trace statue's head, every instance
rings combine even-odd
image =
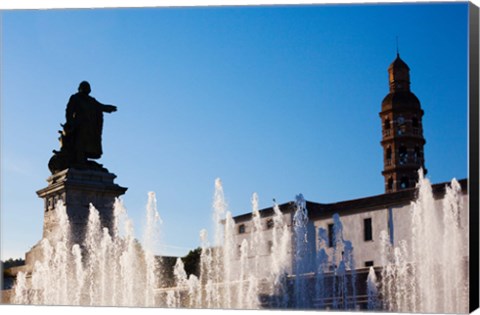
[[[78,89],[79,92],[82,92],[88,95],[91,91],[91,89],[90,84],[86,81],[82,81],[79,86]]]

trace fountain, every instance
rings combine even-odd
[[[378,287],[377,279],[373,266],[370,266],[367,281],[367,286],[368,306],[368,310],[372,311],[379,310],[378,291],[377,285]]]
[[[270,228],[264,229],[266,220],[258,208],[258,195],[252,194],[251,232],[238,236],[233,217],[226,204],[221,181],[216,179],[213,205],[214,241],[210,244],[206,230],[200,231],[201,252],[198,276],[186,274],[182,260],[178,259],[173,270],[174,286],[162,277],[162,262],[155,255],[161,221],[156,205],[155,193],[149,193],[146,211],[147,222],[141,245],[136,239],[133,226],[121,199],[116,199],[111,230],[102,226],[99,214],[94,205],[90,205],[84,243],[76,244],[72,241],[70,223],[63,203],[58,201],[54,215],[60,224],[50,237],[41,241],[42,259],[36,262],[31,274],[19,273],[16,279],[14,304],[168,307],[242,309],[276,308],[356,310],[360,308],[358,287],[365,287],[366,309],[400,312],[466,312],[468,303],[468,275],[459,273],[466,263],[462,255],[467,233],[460,220],[461,200],[459,183],[453,179],[442,202],[434,200],[430,182],[420,173],[417,199],[411,203],[412,232],[411,239],[401,240],[394,244],[392,236],[383,230],[380,241],[381,268],[370,267],[366,279],[360,280],[355,265],[355,251],[351,241],[345,239],[344,226],[338,213],[333,215],[333,239],[329,240],[329,233],[321,227],[317,231],[310,220],[305,200],[301,194],[297,196],[291,218],[281,211],[279,205],[274,202]]]
[[[383,266],[381,287],[384,304],[384,309],[399,312],[405,312],[464,313],[468,312],[468,261],[464,256],[467,252],[468,236],[467,229],[461,224],[460,212],[462,208],[461,187],[457,180],[453,179],[447,188],[442,202],[434,200],[430,182],[419,170],[418,197],[411,205],[412,231],[412,237],[410,246],[405,240],[400,241],[398,246],[393,246],[385,231],[382,234],[382,248]],[[406,296],[404,292],[411,292]]]
[[[113,232],[101,226],[99,212],[91,204],[84,244],[72,244],[70,237],[70,225],[63,202],[58,202],[55,208],[55,216],[60,223],[55,233],[53,242],[45,238],[41,243],[43,260],[36,262],[28,284],[25,274],[19,273],[19,281],[15,290],[14,303],[19,304],[111,306],[154,306],[154,290],[157,286],[157,267],[148,240],[143,249],[135,238],[132,222],[127,216],[122,202],[117,199],[114,208],[114,217]],[[153,218],[159,218],[156,209],[156,202],[154,194],[150,192],[149,196],[148,215]],[[154,226],[150,226],[146,229],[155,230]],[[149,224],[157,224],[149,220]]]

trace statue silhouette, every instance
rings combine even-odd
[[[62,125],[63,129],[60,133],[60,151],[53,150],[54,155],[49,162],[49,168],[52,174],[56,173],[67,168],[107,170],[102,165],[88,159],[99,159],[103,153],[102,146],[103,112],[110,113],[117,110],[116,106],[110,105],[104,105],[89,95],[91,91],[90,84],[86,81],[82,81],[78,88],[78,92],[70,97],[66,110],[66,123]]]

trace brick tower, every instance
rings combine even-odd
[[[384,169],[381,174],[384,176],[385,188],[386,193],[393,192],[408,188],[414,187],[418,179],[418,169],[423,168],[425,175],[427,171],[424,166],[424,146],[426,142],[423,136],[422,119],[424,113],[421,108],[419,100],[410,90],[410,81],[409,66],[400,58],[399,53],[388,69],[390,93],[382,100],[381,112],[379,113],[382,123],[382,139],[381,144],[383,148],[384,158]]]

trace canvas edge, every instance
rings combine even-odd
[[[469,311],[472,312],[479,307],[479,7],[471,2],[469,4],[469,207],[470,211],[469,244],[470,248],[469,259]]]

